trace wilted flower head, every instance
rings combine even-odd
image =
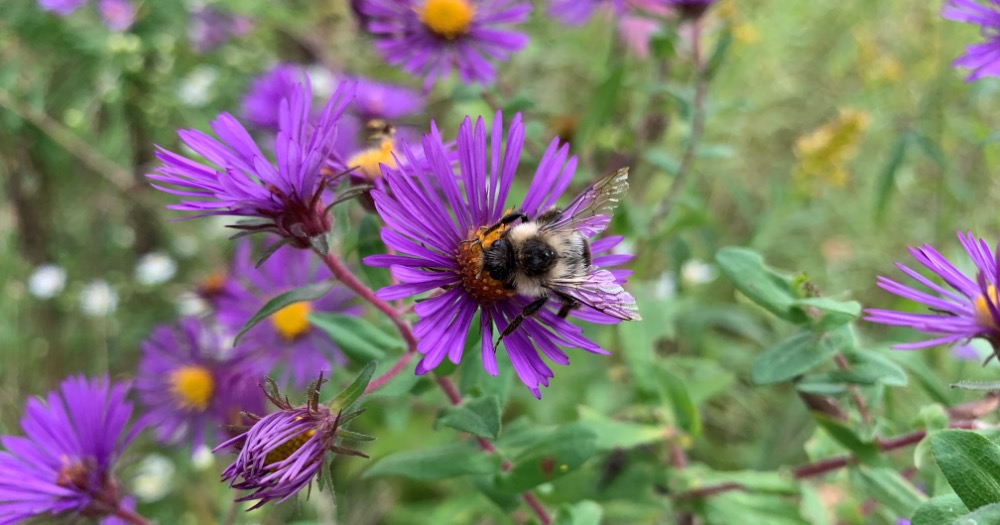
[[[536,303],[537,296],[525,296],[483,271],[483,248],[494,243],[508,226],[496,227],[501,218],[515,209],[532,219],[551,209],[572,181],[577,159],[568,157],[568,146],[554,138],[543,156],[521,206],[512,205],[506,200],[518,167],[525,131],[518,114],[511,123],[504,148],[502,114],[496,113],[489,142],[482,117],[474,125],[467,117],[457,134],[459,177],[454,172],[435,127],[424,139],[421,154],[429,160],[428,169],[412,169],[410,163],[386,172],[386,189],[374,191],[375,204],[386,225],[381,234],[385,244],[399,254],[370,256],[363,261],[368,265],[389,267],[401,283],[381,289],[377,295],[387,301],[438,290],[442,292],[416,304],[415,311],[421,318],[414,328],[420,354],[425,354],[415,370],[422,374],[436,367],[446,356],[456,364],[462,357],[466,333],[476,313],[480,312],[481,352],[484,368],[493,375],[497,374],[493,327],[503,332],[522,315],[529,304]],[[523,322],[502,340],[520,380],[537,396],[553,374],[539,353],[558,364],[568,364],[569,358],[559,347],[578,348],[591,352],[607,353],[559,314],[560,304],[553,302],[523,317]],[[575,316],[598,322],[611,323],[633,316],[634,301],[618,284],[627,272],[602,270],[596,267],[620,264],[630,259],[631,255],[596,255],[575,288],[560,291],[565,296],[589,289],[587,304],[613,305],[619,318],[614,318],[587,307],[571,310]],[[577,228],[584,237],[592,237],[607,225],[609,216],[600,214],[586,218]],[[594,255],[612,249],[622,238],[606,238],[589,243]],[[573,204],[576,209],[586,207],[593,201],[586,196]],[[399,158],[414,159],[415,151],[405,146]],[[612,184],[623,184],[623,178],[609,178]]]
[[[345,287],[333,284],[331,290],[318,299],[293,303],[280,310],[247,332],[247,343],[262,347],[265,351],[259,358],[268,366],[280,366],[282,382],[289,380],[297,387],[304,386],[321,372],[345,363],[345,357],[326,333],[311,322],[310,316],[326,314],[358,315],[360,309],[349,304],[354,295]],[[326,282],[332,279],[332,273],[307,251],[295,250],[278,251],[259,267],[255,269],[250,242],[240,242],[237,247],[233,265],[226,284],[228,293],[217,298],[216,304],[220,322],[235,333],[270,300],[283,293],[305,286]]]
[[[222,114],[211,124],[220,141],[196,130],[179,130],[181,141],[211,164],[206,165],[161,148],[155,153],[164,165],[146,176],[159,183],[153,186],[165,192],[185,197],[181,202],[167,207],[171,209],[196,212],[195,217],[211,215],[227,215],[249,217],[234,227],[248,231],[269,231],[279,234],[284,242],[300,248],[307,248],[323,242],[331,227],[331,220],[321,199],[330,180],[321,170],[333,148],[339,118],[353,93],[353,85],[342,84],[316,118],[310,118],[311,90],[308,82],[293,89],[290,96],[281,101],[279,128],[274,145],[277,164],[271,164],[243,126],[231,114]]]
[[[34,296],[41,299],[49,299],[61,293],[65,286],[66,280],[66,273],[64,269],[54,264],[46,264],[38,266],[28,279],[28,290]]]
[[[4,450],[0,451],[0,523],[19,523],[34,518],[44,518],[47,522],[58,516],[97,517],[108,516],[123,506],[123,494],[113,472],[116,462],[141,427],[137,425],[128,429],[133,406],[125,400],[127,388],[123,383],[112,383],[105,377],[89,380],[81,376],[72,376],[62,382],[58,391],[50,392],[45,400],[29,399],[21,423],[25,437],[8,435],[0,437]]]
[[[875,309],[866,309],[866,320],[887,325],[904,326],[937,336],[928,340],[895,346],[899,349],[913,349],[944,344],[956,343],[974,338],[983,338],[992,345],[995,352],[1000,350],[1000,301],[997,293],[998,271],[997,259],[987,243],[969,233],[959,233],[959,238],[976,269],[975,277],[966,276],[935,249],[926,244],[919,248],[910,248],[910,252],[914,258],[946,283],[950,289],[941,286],[904,265],[897,262],[897,267],[927,289],[930,293],[909,287],[883,276],[878,276],[878,286],[901,297],[922,303],[930,309],[930,313],[915,313]]]
[[[220,445],[215,451],[235,447],[239,450],[237,458],[222,474],[222,481],[229,481],[231,487],[242,490],[253,490],[250,494],[235,501],[260,500],[251,509],[257,508],[275,499],[279,503],[293,496],[308,485],[321,470],[328,452],[368,458],[364,453],[336,445],[344,432],[340,427],[360,414],[361,411],[344,413],[320,404],[318,398],[322,378],[310,387],[307,403],[295,407],[280,393],[272,381],[268,381],[267,397],[279,410],[263,417],[254,417],[255,423],[240,435]]]
[[[946,19],[979,25],[985,41],[981,43],[968,46],[965,54],[954,61],[952,66],[965,68],[973,70],[965,80],[973,81],[986,76],[1000,76],[1000,0],[987,0],[980,2],[973,0],[947,0],[942,9],[941,15]]]
[[[268,371],[246,345],[233,346],[218,329],[197,318],[183,318],[175,325],[160,325],[155,328],[141,346],[142,355],[135,385],[140,400],[145,407],[149,424],[161,442],[170,443],[189,441],[195,449],[207,440],[216,444],[215,432],[222,425],[241,424],[241,411],[260,412],[263,408],[263,400],[256,387]]]
[[[526,20],[531,7],[529,3],[515,0],[364,0],[360,6],[369,30],[376,38],[376,47],[388,62],[412,74],[424,76],[426,88],[455,68],[464,83],[478,82],[488,84],[494,80],[495,72],[492,62],[502,61],[526,45],[527,35],[505,29]]]

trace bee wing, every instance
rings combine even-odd
[[[560,295],[566,296],[607,315],[623,320],[641,320],[635,300],[621,285],[617,283],[613,274],[607,270],[599,269],[591,272],[585,276],[556,279],[548,283],[545,287]]]
[[[606,176],[595,183],[576,197],[573,201],[541,228],[548,230],[561,230],[572,229],[580,231],[583,235],[590,237],[602,231],[606,228],[621,197],[628,189],[628,168],[626,167]]]

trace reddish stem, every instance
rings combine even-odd
[[[111,513],[113,515],[125,521],[134,525],[149,525],[149,521],[145,518],[135,512],[117,506]]]
[[[365,390],[366,395],[382,387],[406,367],[409,362],[415,354],[410,351],[406,351],[398,360],[391,369],[369,383]]]
[[[867,425],[871,425],[872,420],[864,400],[857,385],[849,385],[849,389],[852,395],[852,398],[857,409],[863,421]],[[834,357],[837,366],[842,370],[847,371],[850,367],[845,357],[838,352]]]
[[[527,505],[534,511],[539,520],[542,525],[549,525],[553,522],[547,511],[538,499],[530,492],[526,492],[522,494],[522,498]]]
[[[416,352],[417,342],[409,326],[396,309],[386,302],[378,298],[374,292],[358,279],[354,275],[334,253],[325,254],[317,252],[331,271],[335,277],[364,300],[386,315],[394,324],[407,345],[407,352]]]

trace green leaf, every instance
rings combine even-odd
[[[665,427],[611,419],[591,408],[581,405],[578,409],[580,420],[577,424],[582,425],[590,430],[596,436],[595,449],[599,451],[610,451],[616,449],[629,449],[639,446],[663,441],[666,437],[666,431]]]
[[[882,170],[877,182],[876,191],[875,214],[876,221],[880,222],[883,218],[894,188],[895,187],[896,175],[905,158],[906,152],[912,140],[912,133],[908,132],[899,137],[894,145],[889,158]]]
[[[584,146],[589,143],[596,131],[611,119],[614,114],[624,82],[625,74],[624,61],[619,61],[611,67],[603,80],[593,92],[586,110],[581,119],[580,125],[575,137],[574,145]]]
[[[1000,447],[985,437],[972,431],[956,430],[943,430],[931,436],[931,451],[939,467],[952,488],[968,508],[974,510],[986,505],[1000,502]]]
[[[818,425],[824,429],[833,439],[849,450],[863,462],[867,462],[877,458],[879,452],[877,447],[872,441],[861,439],[854,430],[841,422],[831,418],[822,413],[814,412],[812,414]]]
[[[357,246],[358,254],[361,259],[372,255],[385,253],[385,248],[380,235],[380,222],[375,214],[368,213],[357,224]],[[384,268],[376,267],[362,264],[357,266],[363,275],[367,284],[373,289],[377,289],[390,285],[389,272]]]
[[[816,331],[826,331],[840,326],[856,320],[860,316],[861,310],[861,304],[855,301],[839,301],[824,297],[798,299],[794,303],[801,308],[814,308],[820,311],[822,315],[815,326]]]
[[[865,351],[845,354],[850,367],[846,370],[837,370],[829,373],[830,380],[834,382],[841,382],[846,384],[873,385],[878,383],[895,386],[905,386],[908,382],[908,378],[904,370],[886,357],[874,351]]]
[[[765,352],[754,361],[751,378],[756,385],[766,385],[788,380],[803,374],[812,368],[829,360],[851,342],[849,326],[845,326],[836,330],[817,336],[810,332],[799,333]]]
[[[966,514],[968,510],[957,495],[952,494],[942,496],[934,497],[919,507],[910,520],[912,525],[939,525],[951,523],[956,519]]]
[[[362,477],[366,479],[375,477],[394,476],[423,481],[437,480],[469,475],[486,475],[499,473],[501,459],[498,455],[485,453],[469,443],[456,443],[425,449],[400,452],[384,457],[365,471]]]
[[[951,525],[991,525],[1000,523],[1000,503],[996,503],[981,507],[972,512],[953,521]]]
[[[394,333],[387,333],[364,318],[336,313],[319,313],[309,315],[310,323],[326,333],[346,355],[356,362],[365,363],[373,360],[382,361],[386,356],[387,351],[406,348],[404,342]]]
[[[509,359],[497,358],[497,376],[490,375],[485,369],[479,357],[472,359],[462,359],[459,365],[459,390],[465,396],[477,397],[494,396],[500,401],[501,405],[505,403],[509,393],[513,374],[513,368]],[[478,356],[481,352],[481,337],[479,315],[478,311],[474,316],[467,333],[463,356]]]
[[[562,506],[557,510],[553,519],[553,525],[600,525],[601,520],[603,513],[602,507],[596,502],[587,500],[583,500],[573,504],[566,504]]]
[[[856,471],[862,480],[866,495],[873,498],[881,504],[890,508],[898,516],[911,516],[920,505],[927,501],[927,497],[917,491],[913,485],[902,477],[898,471],[890,468],[869,468],[861,465]]]
[[[679,377],[664,369],[660,369],[658,375],[660,382],[666,393],[666,397],[670,402],[675,420],[677,425],[693,438],[701,434],[701,422],[697,408],[692,401],[684,381]]]
[[[290,305],[295,303],[314,300],[320,298],[331,290],[334,284],[332,280],[328,280],[292,290],[277,296],[269,301],[256,313],[247,322],[237,334],[234,340],[234,345],[252,328],[278,311]]]
[[[793,288],[793,279],[766,266],[761,255],[749,249],[737,247],[726,247],[717,252],[716,259],[720,269],[739,291],[752,301],[777,316],[793,323],[802,324],[808,322],[808,317],[796,304],[799,299]]]
[[[714,76],[721,65],[733,41],[733,35],[731,30],[727,28],[722,33],[713,51],[706,64],[704,71],[704,75],[706,79],[710,79]]]
[[[376,362],[372,361],[363,368],[354,382],[332,400],[329,406],[332,411],[336,412],[346,410],[356,401],[362,396],[373,375],[376,368]]]
[[[972,390],[996,392],[1000,390],[1000,381],[974,381],[964,380],[950,385],[953,388]]]
[[[498,438],[501,426],[501,409],[499,400],[493,395],[464,401],[461,405],[448,407],[443,410],[438,423],[455,429],[489,439],[494,441]]]
[[[498,487],[506,491],[522,492],[561,477],[575,470],[595,453],[596,435],[586,425],[570,424],[543,435],[529,443],[525,450],[513,459],[511,469],[502,475],[498,482]]]

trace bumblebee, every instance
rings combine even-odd
[[[487,273],[507,289],[534,300],[523,309],[501,333],[498,342],[518,328],[525,318],[534,314],[551,300],[561,302],[559,316],[565,318],[573,309],[586,306],[620,320],[640,320],[634,298],[617,283],[611,272],[593,267],[589,238],[605,229],[621,197],[628,189],[628,168],[622,168],[598,181],[579,195],[565,209],[553,208],[533,218],[522,212],[509,213],[484,231],[477,242],[501,228],[501,235],[482,249],[480,274]]]

